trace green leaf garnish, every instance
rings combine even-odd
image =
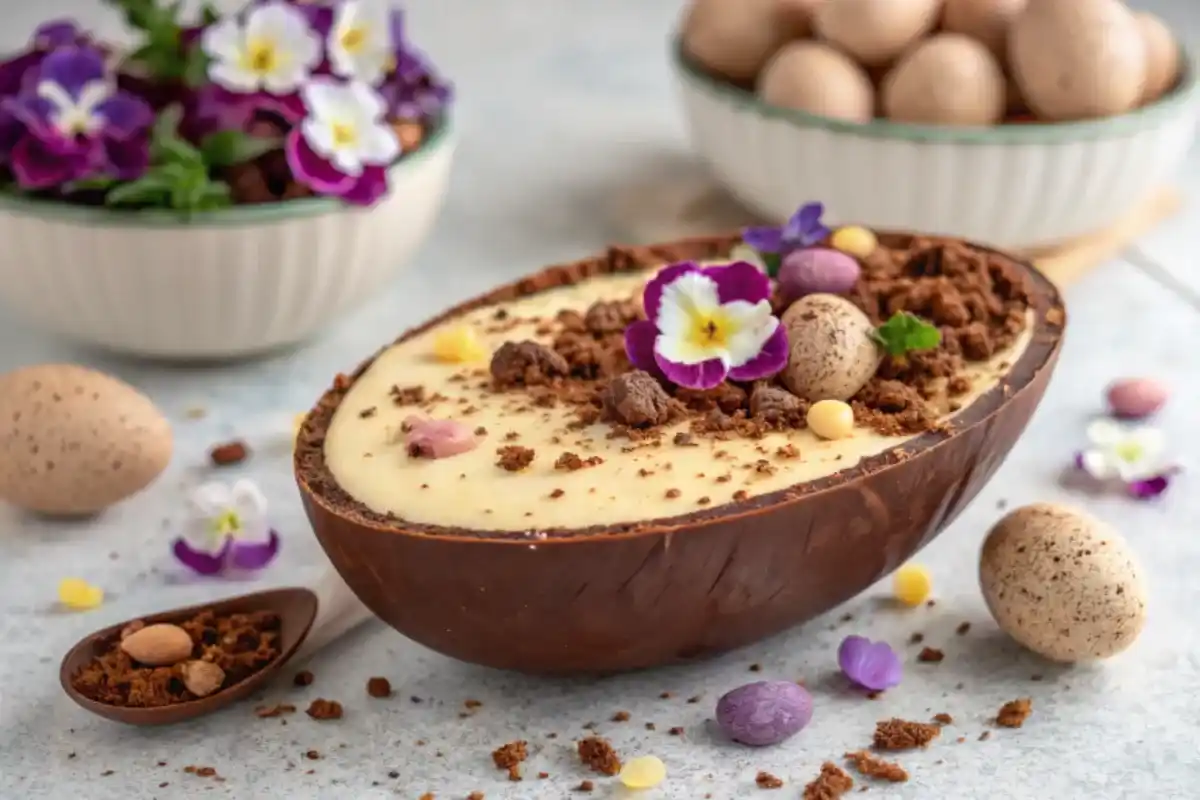
[[[874,338],[890,356],[901,356],[910,352],[935,349],[941,343],[941,333],[937,327],[906,311],[899,311],[874,331]]]
[[[780,269],[782,261],[782,255],[779,253],[765,252],[767,253],[759,253],[767,275],[772,278],[776,277]]]
[[[106,0],[107,4],[115,8],[123,17],[127,25],[140,34],[140,42],[126,60],[141,67],[149,78],[167,81],[185,80],[190,86],[200,85],[194,81],[204,78],[203,71],[207,64],[205,59],[202,64],[195,54],[200,48],[183,48],[182,36],[185,26],[180,20],[183,3],[179,0],[165,4],[155,0]],[[202,7],[201,20],[207,25],[219,18],[210,5]]]
[[[105,199],[106,204],[112,206],[134,205],[160,207],[168,205],[171,188],[170,181],[163,175],[155,171],[151,171],[136,180],[114,187],[107,195]]]
[[[94,190],[106,190],[113,186],[117,183],[117,179],[110,176],[93,176],[73,181],[64,186],[64,191],[69,193],[74,192]]]
[[[251,161],[282,146],[282,140],[278,138],[255,137],[238,130],[223,130],[206,137],[201,143],[200,149],[205,162],[212,167],[227,167]]]
[[[204,165],[202,152],[178,135],[178,128],[182,115],[182,108],[176,104],[161,111],[151,132],[151,163],[166,164],[175,163]]]

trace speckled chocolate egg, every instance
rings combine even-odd
[[[847,56],[827,44],[811,41],[801,41],[786,45],[768,62],[757,84],[757,92],[767,103],[832,118],[853,122],[867,122],[873,118],[875,107],[875,91],[871,80],[865,71]]]
[[[1007,60],[1006,49],[1009,26],[1016,15],[1024,9],[1029,0],[945,0],[942,18],[942,30],[966,35],[985,45],[1001,64]]]
[[[1134,15],[1146,49],[1146,81],[1142,98],[1142,104],[1152,102],[1160,98],[1176,85],[1182,68],[1181,50],[1175,37],[1165,22],[1150,12],[1139,12]]]
[[[875,67],[892,61],[935,27],[941,10],[941,0],[832,0],[817,6],[813,18],[813,27],[820,37],[828,41],[866,67]]]
[[[819,0],[740,0],[736,3],[725,0],[693,0],[687,9],[682,28],[683,46],[687,53],[711,71],[738,82],[752,82],[771,56],[788,41],[806,36],[809,30],[812,8]]]
[[[927,39],[904,56],[884,81],[882,93],[884,113],[891,120],[910,123],[952,126],[983,126],[995,124],[1003,118],[1007,103],[1006,79],[1001,67],[989,50],[978,41],[962,34],[942,33]]]
[[[143,489],[161,473],[171,458],[173,437],[168,422],[149,399],[128,384],[94,370],[67,364],[49,364],[22,368],[0,377],[0,499],[26,510],[55,515],[81,515],[95,513]]]
[[[980,557],[980,581],[986,603],[1000,628],[1027,648],[1051,660],[1070,663],[1104,659],[1126,650],[1137,638],[1145,624],[1146,594],[1138,563],[1125,541],[1109,525],[1077,509],[1044,503],[1017,508],[999,521],[986,537]]]
[[[716,710],[716,720],[720,729],[732,740],[746,745],[760,747],[778,744],[799,732],[811,721],[813,710],[813,699],[806,689],[791,681],[762,681],[744,685],[728,692],[719,699]]]
[[[780,377],[786,387],[797,396],[814,403],[821,400],[847,400],[859,391],[874,375],[883,356],[874,339],[874,328],[869,319],[860,309],[841,297],[827,294],[813,294],[802,298],[788,307],[781,317],[789,342],[789,361]]]
[[[1033,0],[1012,22],[1009,32],[1009,66],[1029,107],[1040,117],[1051,120],[1068,120],[1106,117],[1126,113],[1141,102],[1146,86],[1147,69],[1146,46],[1134,14],[1119,0],[1072,0],[1068,2]]]

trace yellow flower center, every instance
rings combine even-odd
[[[340,38],[340,43],[345,52],[353,54],[359,52],[366,44],[368,39],[366,31],[361,25],[349,28],[343,32]]]
[[[223,512],[213,519],[211,524],[213,533],[215,536],[222,539],[229,536],[233,536],[240,532],[242,526],[240,518],[238,514],[232,510],[228,510]]]
[[[267,74],[272,72],[277,68],[279,61],[279,54],[274,42],[264,39],[258,39],[248,42],[244,55],[244,67],[250,71],[259,74]]]
[[[1143,457],[1145,452],[1143,447],[1138,442],[1125,442],[1120,444],[1115,448],[1115,452],[1123,461],[1130,462],[1135,462],[1139,460]]]
[[[697,347],[706,349],[715,348],[725,348],[733,332],[730,320],[719,309],[709,313],[695,313],[692,318],[688,338],[689,343]]]
[[[352,124],[344,123],[333,123],[331,126],[331,133],[335,146],[342,147],[350,147],[354,145],[358,138],[356,129]]]

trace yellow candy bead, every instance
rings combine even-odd
[[[927,600],[932,590],[932,582],[930,574],[924,567],[914,564],[907,564],[898,569],[894,576],[894,593],[897,600],[906,606],[915,607],[920,605]]]
[[[631,789],[645,789],[655,787],[666,778],[666,767],[660,759],[654,756],[640,756],[632,759],[624,764],[619,774],[619,779],[624,786]]]
[[[102,589],[92,586],[82,579],[74,578],[62,579],[58,587],[58,595],[60,603],[64,606],[73,610],[89,610],[97,607],[103,603],[104,593]]]
[[[808,427],[819,437],[829,440],[835,440],[849,437],[853,431],[854,425],[853,409],[846,403],[838,400],[827,399],[816,402],[809,408],[806,418]]]
[[[873,232],[860,226],[846,226],[836,230],[831,237],[831,246],[835,249],[859,258],[865,258],[875,251],[878,245],[877,238]]]
[[[458,363],[480,361],[487,357],[487,352],[474,329],[466,326],[460,326],[441,331],[434,337],[433,350],[435,358],[441,361],[452,363]]]

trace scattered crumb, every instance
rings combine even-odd
[[[910,636],[909,643],[914,645],[922,643],[924,640],[924,635],[919,632],[915,632]]]
[[[669,728],[668,734],[674,736],[682,736],[685,732],[685,728],[678,726]]]
[[[589,780],[584,780],[576,787],[575,791],[580,792],[592,792],[594,788],[593,782]]]
[[[270,706],[260,706],[255,709],[256,716],[263,718],[272,718],[277,717],[296,712],[296,706],[285,703],[280,703]]]
[[[956,629],[956,634],[960,636],[965,635],[968,633],[971,627],[971,623],[963,621]]]
[[[978,741],[985,741],[990,739],[991,735],[990,731],[984,731],[978,736]]]
[[[369,695],[374,698],[386,698],[391,696],[392,692],[392,688],[388,679],[384,677],[371,677],[367,683],[366,688]]]
[[[533,461],[536,455],[536,450],[518,445],[507,445],[496,449],[497,458],[496,465],[507,471],[514,472],[519,471],[529,466]]]
[[[517,781],[521,780],[520,764],[526,760],[528,756],[527,742],[523,740],[517,740],[506,744],[492,752],[492,758],[495,765],[498,769],[507,770],[510,781]]]
[[[483,792],[479,791],[473,791],[468,795],[467,800],[485,800],[485,796]]]
[[[308,686],[312,684],[314,680],[314,676],[312,672],[307,670],[299,672],[294,676],[293,682],[295,686],[302,687]]]
[[[928,647],[924,647],[918,655],[918,661],[924,663],[939,663],[944,660],[945,656],[944,652],[939,649]]]
[[[194,775],[201,778],[214,777],[220,779],[215,768],[207,766],[198,766],[190,765],[183,768],[183,772]]]
[[[756,785],[761,789],[774,789],[781,788],[784,784],[783,780],[768,772],[763,771],[759,771],[755,780]]]
[[[853,786],[853,779],[843,770],[831,762],[826,762],[822,765],[819,776],[804,787],[803,800],[836,800],[851,790]]]
[[[309,706],[306,712],[310,717],[316,720],[332,720],[341,719],[343,715],[343,709],[340,703],[322,698],[316,698]]]
[[[217,445],[210,449],[209,456],[211,464],[219,467],[236,465],[244,461],[250,452],[246,444],[239,440],[236,440]]]
[[[845,757],[859,773],[866,777],[884,780],[897,783],[907,781],[909,776],[906,770],[897,763],[885,761],[865,751],[859,751],[846,753]]]
[[[1000,709],[996,718],[996,725],[1007,728],[1020,728],[1031,714],[1032,710],[1032,701],[1028,697],[1007,702]]]
[[[311,749],[305,752],[304,757],[309,760],[319,760],[321,757],[319,750]]]
[[[754,672],[761,672],[762,668],[761,664],[755,663],[750,665],[749,671]]]
[[[914,749],[926,746],[940,734],[940,727],[933,724],[892,718],[877,723],[873,741],[876,750],[893,751]]]
[[[936,724],[943,726],[953,724],[953,718],[949,713],[941,712],[934,715],[933,719]]]
[[[621,766],[621,762],[617,753],[610,743],[603,738],[592,736],[579,741],[577,748],[581,761],[594,771],[611,776],[619,773]]]
[[[631,716],[629,712],[625,711],[617,711],[611,718],[611,722],[626,722],[630,720]]]
[[[482,702],[475,699],[466,699],[463,704],[465,708],[469,711],[473,711],[483,706]]]

